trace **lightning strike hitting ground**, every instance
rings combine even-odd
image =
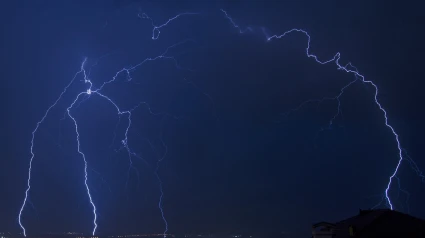
[[[77,144],[77,151],[82,156],[84,163],[84,182],[88,197],[93,210],[93,227],[92,234],[94,235],[98,226],[97,219],[96,207],[92,197],[88,183],[88,164],[86,156],[81,149],[80,138],[80,133],[78,129],[78,123],[74,116],[72,116],[71,110],[77,108],[81,103],[95,95],[99,96],[112,104],[117,111],[118,117],[125,114],[128,115],[128,123],[124,135],[124,139],[121,140],[122,145],[127,151],[129,159],[129,166],[128,177],[132,167],[134,170],[132,157],[143,159],[131,150],[128,144],[128,135],[131,125],[131,113],[141,105],[147,105],[149,112],[154,115],[162,115],[171,116],[164,113],[154,113],[146,102],[142,102],[131,109],[123,111],[119,107],[111,98],[101,93],[101,90],[107,85],[115,82],[118,76],[123,73],[127,76],[127,81],[132,81],[131,72],[135,70],[148,61],[154,61],[162,59],[171,60],[175,63],[176,68],[182,69],[175,58],[171,56],[167,56],[167,54],[170,49],[188,42],[193,42],[193,40],[184,40],[169,47],[161,54],[152,58],[147,58],[134,66],[129,68],[124,68],[118,71],[109,81],[103,82],[99,88],[95,90],[92,89],[93,85],[92,81],[89,78],[84,67],[87,61],[86,57],[81,65],[80,70],[75,74],[70,83],[66,86],[62,92],[52,105],[47,109],[41,120],[37,122],[36,127],[32,133],[31,145],[30,148],[31,156],[29,166],[27,185],[24,201],[19,212],[18,220],[24,236],[28,235],[22,221],[22,214],[25,207],[28,202],[29,192],[31,188],[31,171],[32,165],[35,155],[33,151],[35,135],[40,125],[48,115],[52,108],[56,106],[66,92],[68,88],[72,85],[79,74],[83,74],[84,82],[89,85],[87,90],[79,93],[71,104],[66,110],[66,113],[73,122],[75,128]],[[163,195],[162,182],[158,174],[159,164],[162,159],[158,161],[157,166],[154,172],[159,182],[161,194],[159,201],[159,207],[165,226],[164,236],[168,229],[168,224],[165,218],[162,206]],[[86,96],[81,100],[79,99],[83,96]],[[179,118],[174,116],[172,117],[177,119]]]
[[[72,104],[67,108],[67,113],[74,123],[76,135],[77,135],[76,140],[77,138],[77,150],[78,152],[82,157],[84,161],[84,183],[86,188],[90,203],[92,205],[93,209],[94,218],[93,222],[94,226],[92,235],[93,234],[94,235],[97,228],[97,222],[96,224],[97,218],[96,207],[93,201],[88,184],[87,183],[88,177],[87,170],[88,166],[85,154],[81,151],[80,146],[80,139],[79,141],[80,135],[78,129],[78,125],[76,119],[71,115],[70,110],[78,100],[80,96],[84,94],[85,93],[80,93],[76,98]],[[88,88],[87,93],[87,94],[91,94],[89,89]]]
[[[371,85],[375,89],[374,98],[374,103],[378,106],[384,117],[384,123],[387,128],[389,128],[393,135],[398,149],[398,162],[392,174],[390,175],[388,183],[385,189],[385,199],[390,209],[393,210],[394,206],[389,194],[389,190],[391,187],[392,183],[396,176],[403,160],[404,160],[403,154],[403,150],[400,143],[399,136],[393,127],[388,122],[387,112],[381,104],[378,99],[379,90],[376,84],[370,80],[366,80],[364,76],[358,72],[357,68],[350,63],[344,66],[340,64],[340,52],[336,53],[333,58],[325,61],[319,60],[318,56],[310,53],[310,44],[311,38],[307,31],[295,28],[287,31],[282,34],[269,36],[265,33],[265,29],[263,27],[263,32],[266,36],[266,40],[270,41],[274,39],[280,39],[292,33],[300,33],[307,37],[307,45],[305,52],[308,58],[313,58],[318,63],[324,65],[333,62],[336,64],[338,70],[341,70],[347,73],[354,75],[356,79],[350,82],[344,86],[336,97],[326,98],[319,100],[310,100],[305,102],[298,107],[299,108],[310,102],[320,102],[331,99],[338,101],[337,113],[332,118],[329,123],[329,126],[331,126],[336,117],[340,114],[340,98],[348,87],[358,80],[362,81],[363,83]],[[225,16],[235,28],[237,28],[241,34],[246,31],[242,30],[225,11],[221,9]],[[415,162],[409,157],[408,161],[410,162],[411,166],[423,180],[424,176],[417,166]]]
[[[67,90],[69,88],[80,73],[84,72],[84,67],[87,60],[87,58],[86,57],[81,65],[80,69],[81,70],[77,72],[72,79],[52,105],[48,108],[43,116],[40,121],[38,121],[35,128],[32,133],[31,143],[30,150],[31,156],[29,164],[28,177],[27,184],[27,188],[25,192],[25,197],[22,205],[19,212],[18,220],[19,224],[22,229],[24,236],[26,236],[26,231],[22,223],[22,213],[24,209],[28,199],[28,194],[31,188],[30,183],[31,179],[31,175],[32,163],[35,156],[33,149],[34,147],[34,141],[36,132],[37,132],[40,125],[46,118],[53,107],[55,107]]]

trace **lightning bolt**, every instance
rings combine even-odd
[[[82,157],[84,161],[84,183],[86,188],[90,203],[92,205],[93,209],[94,218],[93,222],[94,226],[92,234],[94,235],[97,228],[97,220],[96,207],[93,201],[88,184],[87,185],[88,177],[88,172],[87,174],[88,165],[85,154],[81,151],[81,147],[79,137],[80,139],[80,135],[78,129],[78,125],[76,119],[72,116],[70,111],[81,95],[86,94],[91,94],[90,89],[85,93],[83,92],[79,94],[78,95],[74,101],[67,109],[67,113],[74,123],[76,135],[77,143],[77,150],[78,152]]]
[[[84,163],[84,183],[90,203],[93,209],[93,226],[92,235],[94,235],[98,227],[97,220],[97,212],[95,204],[88,185],[88,162],[86,156],[81,148],[79,127],[76,118],[72,115],[71,110],[77,108],[80,104],[89,99],[94,95],[101,97],[113,105],[116,110],[119,117],[125,114],[128,116],[128,123],[121,143],[128,153],[129,163],[128,178],[132,167],[134,170],[132,157],[143,159],[132,151],[129,146],[128,134],[131,127],[131,120],[132,112],[141,105],[147,105],[150,113],[154,115],[170,115],[163,113],[154,113],[146,102],[141,102],[136,106],[129,110],[121,110],[120,108],[112,99],[101,92],[104,87],[116,81],[118,76],[121,74],[125,74],[128,82],[132,80],[131,73],[147,62],[161,60],[161,59],[173,61],[177,69],[182,69],[175,58],[167,55],[170,49],[189,42],[193,42],[193,40],[187,39],[168,47],[163,53],[155,57],[147,58],[130,68],[124,68],[115,73],[111,80],[103,82],[99,88],[93,90],[93,82],[89,79],[90,71],[88,74],[84,68],[88,58],[85,58],[81,65],[80,69],[75,75],[52,105],[47,109],[40,121],[38,121],[34,130],[33,129],[30,149],[31,155],[28,173],[27,188],[25,191],[25,197],[19,213],[18,221],[25,237],[27,234],[26,230],[22,222],[22,213],[27,203],[29,203],[29,192],[31,188],[31,173],[32,165],[35,155],[33,150],[34,146],[35,136],[41,123],[45,120],[52,108],[56,106],[68,89],[74,82],[78,75],[83,74],[84,83],[89,85],[86,91],[80,92],[67,108],[65,113],[73,122],[76,135],[77,147],[77,151],[83,159]],[[164,235],[168,229],[168,224],[165,218],[162,206],[163,193],[162,188],[162,183],[158,175],[159,163],[162,159],[158,163],[155,172],[156,176],[160,182],[161,195],[159,205],[160,203],[161,214],[163,218],[166,228]],[[177,120],[179,118],[174,116]]]
[[[22,222],[23,211],[29,202],[29,193],[31,189],[31,176],[32,166],[35,156],[34,149],[35,137],[41,124],[43,123],[51,110],[56,106],[68,89],[79,75],[83,74],[84,82],[89,87],[84,91],[80,92],[66,109],[65,113],[73,122],[76,135],[77,147],[77,151],[83,159],[84,165],[84,183],[90,203],[93,209],[93,227],[92,234],[94,235],[98,227],[97,220],[97,210],[88,185],[88,161],[84,153],[81,148],[80,137],[80,133],[77,120],[70,111],[77,109],[79,105],[93,96],[97,96],[109,102],[115,109],[120,120],[122,115],[127,115],[127,126],[124,133],[124,137],[121,141],[122,146],[127,152],[129,161],[129,165],[127,177],[127,183],[130,176],[131,169],[135,169],[138,175],[137,169],[133,165],[133,158],[144,159],[131,150],[129,143],[128,134],[131,128],[132,122],[132,112],[142,105],[146,105],[152,115],[156,115],[146,102],[141,102],[133,108],[127,110],[123,110],[109,97],[102,92],[103,88],[117,81],[118,76],[124,74],[127,82],[132,81],[131,73],[147,62],[159,60],[170,60],[174,62],[177,69],[182,69],[175,58],[168,55],[169,49],[193,40],[188,39],[170,46],[161,54],[155,57],[147,58],[133,66],[124,68],[116,72],[114,76],[108,81],[104,81],[97,89],[93,89],[93,84],[90,78],[90,74],[91,70],[87,73],[85,69],[87,58],[83,60],[80,69],[66,86],[55,101],[47,109],[33,131],[30,143],[30,158],[28,172],[28,177],[24,200],[20,209],[18,218],[19,224],[25,237],[27,232]],[[296,110],[309,103],[314,102],[321,103],[327,100],[337,100],[337,110],[329,122],[328,127],[332,126],[335,120],[341,113],[341,103],[340,99],[348,88],[355,83],[359,81],[374,87],[374,102],[382,113],[384,118],[384,125],[392,132],[398,151],[398,162],[393,172],[389,177],[382,200],[392,209],[394,208],[389,192],[395,178],[398,181],[399,191],[405,192],[408,200],[410,195],[400,187],[400,182],[397,174],[403,160],[407,160],[412,168],[423,181],[425,181],[425,177],[422,172],[412,158],[402,149],[398,134],[393,127],[389,123],[387,112],[378,99],[379,90],[377,85],[371,80],[366,80],[364,76],[350,63],[343,65],[340,62],[341,54],[337,52],[330,60],[320,60],[318,56],[310,53],[310,44],[311,38],[307,31],[295,28],[287,31],[282,34],[269,36],[265,33],[265,29],[262,28],[267,41],[277,40],[281,39],[290,34],[295,33],[304,35],[307,39],[307,44],[305,51],[307,57],[322,65],[333,63],[337,66],[337,69],[352,75],[356,78],[341,88],[339,93],[333,97],[328,97],[316,100],[309,100],[300,105]],[[167,154],[167,147],[161,137],[161,142],[165,149],[164,153],[157,161],[154,173],[158,180],[160,191],[158,206],[165,226],[164,237],[168,231],[168,223],[164,215],[163,202],[164,194],[162,181],[159,175],[160,164]],[[165,23],[158,25],[145,13],[138,13],[139,19],[149,19],[152,25],[152,40],[157,40],[161,32],[160,30],[178,18],[188,15],[199,15],[199,13],[185,12],[168,19]],[[242,28],[236,24],[229,14],[221,8],[220,10],[226,17],[234,28],[238,29],[239,33],[254,32],[254,29],[250,27]],[[209,94],[203,94],[211,98]],[[114,131],[114,140],[116,135]]]
[[[345,90],[358,80],[365,84],[371,85],[374,89],[374,102],[382,113],[384,117],[384,125],[392,132],[398,152],[398,161],[393,172],[389,177],[387,185],[384,192],[386,201],[390,209],[393,210],[394,206],[392,201],[389,195],[389,191],[392,185],[393,181],[396,177],[399,169],[404,159],[403,152],[399,138],[399,135],[389,122],[387,112],[378,99],[379,90],[377,85],[373,81],[365,79],[364,75],[360,74],[356,67],[355,67],[350,63],[346,65],[341,65],[340,60],[341,56],[338,51],[330,60],[320,60],[318,56],[310,53],[310,47],[311,37],[308,32],[302,29],[294,28],[290,30],[286,31],[279,35],[273,35],[269,36],[266,32],[264,27],[262,29],[267,41],[282,39],[286,36],[293,33],[299,33],[303,35],[307,38],[307,45],[305,49],[306,56],[313,59],[316,62],[322,65],[333,63],[337,66],[337,69],[355,76],[355,80],[350,82],[344,86],[336,97],[330,98],[325,98],[321,100],[310,100],[302,104],[298,108],[310,102],[320,102],[331,99],[338,101],[337,112],[331,119],[328,126],[331,126],[336,117],[339,115],[341,111],[340,107],[341,103],[339,99],[343,94]],[[233,26],[238,29],[240,33],[244,32],[222,8],[221,10],[225,15],[225,16]],[[422,179],[424,178],[420,170],[410,157],[408,160],[411,163],[412,167]]]
[[[44,122],[44,121],[48,115],[52,108],[54,108],[61,99],[63,95],[67,92],[68,88],[73,84],[78,75],[85,71],[84,70],[84,66],[87,60],[87,58],[85,58],[81,65],[80,69],[81,70],[76,73],[72,79],[60,94],[58,98],[48,107],[40,121],[38,121],[35,128],[32,132],[32,135],[30,145],[30,151],[31,155],[29,164],[28,175],[27,184],[27,188],[25,191],[25,195],[24,200],[19,212],[18,218],[18,222],[23,232],[23,235],[26,236],[26,230],[22,223],[22,213],[26,205],[31,187],[30,183],[31,179],[31,175],[32,165],[35,155],[33,150],[34,148],[34,144],[35,136],[39,128],[40,124]]]
[[[166,56],[166,55],[170,49],[185,43],[190,40],[185,40],[167,48],[163,53],[156,57],[152,58],[147,58],[134,66],[128,69],[124,68],[117,72],[114,77],[110,80],[105,82],[96,90],[92,90],[93,83],[86,76],[84,81],[90,85],[86,92],[81,92],[75,100],[67,110],[69,115],[74,122],[76,130],[77,135],[78,147],[78,151],[83,157],[85,164],[85,183],[88,195],[91,203],[93,207],[94,221],[94,228],[92,234],[94,235],[96,231],[97,227],[96,218],[97,220],[96,209],[91,197],[89,188],[87,184],[87,162],[84,154],[80,150],[80,146],[79,137],[76,120],[71,115],[69,111],[78,100],[79,97],[84,94],[89,95],[95,94],[103,98],[109,102],[114,106],[117,111],[118,116],[126,114],[128,115],[128,123],[124,134],[124,138],[121,142],[123,146],[126,150],[128,154],[129,162],[129,166],[127,178],[127,184],[130,176],[130,170],[134,168],[137,173],[138,178],[140,173],[133,167],[133,162],[132,157],[141,158],[135,153],[131,150],[128,144],[128,133],[130,129],[131,125],[131,120],[132,112],[136,109],[143,104],[147,105],[150,113],[156,115],[152,111],[149,105],[145,102],[141,102],[136,106],[129,110],[123,111],[120,108],[111,98],[105,95],[100,92],[105,86],[116,81],[117,77],[123,72],[127,77],[127,81],[132,81],[131,72],[145,63],[149,61],[154,61],[160,59],[165,59],[172,60],[176,63],[176,67],[180,69],[175,58],[170,56]],[[168,230],[168,225],[164,217],[163,211],[161,206],[161,213]],[[160,201],[162,201],[163,191],[161,195]],[[158,175],[155,171],[156,176],[160,180]],[[160,184],[162,190],[162,181]]]
[[[395,209],[394,208],[392,202],[388,194],[390,188],[393,180],[396,175],[401,164],[403,160],[403,156],[402,151],[401,144],[399,140],[399,136],[393,127],[388,122],[387,112],[381,104],[378,99],[379,90],[377,86],[374,82],[370,80],[366,80],[364,76],[354,69],[350,69],[346,66],[342,66],[339,62],[340,58],[340,52],[336,53],[332,59],[325,61],[320,61],[317,56],[309,52],[310,48],[310,44],[311,38],[309,34],[305,30],[299,29],[294,28],[279,35],[275,35],[267,37],[267,41],[271,41],[273,39],[280,39],[291,33],[296,32],[304,34],[307,38],[307,42],[306,53],[307,57],[312,58],[318,63],[324,65],[333,62],[337,65],[337,69],[345,71],[346,73],[350,73],[357,77],[364,83],[371,85],[375,89],[374,98],[375,103],[383,113],[385,126],[389,128],[393,135],[397,146],[398,152],[398,162],[393,172],[389,178],[389,181],[385,190],[385,196],[391,210]],[[336,115],[331,119],[329,124],[331,125],[336,116],[339,115],[340,109],[340,103],[339,99],[342,95],[345,89],[351,85],[355,81],[353,81],[348,84],[344,86],[337,98],[338,100],[338,111]]]

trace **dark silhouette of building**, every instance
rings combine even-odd
[[[367,237],[372,238],[396,237],[409,238],[425,238],[425,220],[422,220],[403,213],[387,209],[379,209],[377,210],[360,210],[358,215],[349,218],[336,223],[320,222],[312,225],[312,237],[317,238],[363,238]]]

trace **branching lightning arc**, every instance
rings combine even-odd
[[[340,115],[341,110],[340,108],[341,104],[340,99],[346,89],[350,87],[354,83],[359,80],[364,83],[371,85],[374,89],[374,103],[378,106],[379,110],[383,113],[385,126],[390,130],[394,137],[398,152],[398,161],[393,173],[389,176],[388,183],[384,191],[385,200],[389,208],[393,211],[394,206],[389,194],[389,191],[393,183],[394,179],[398,179],[399,191],[407,194],[407,199],[410,196],[408,192],[400,188],[400,179],[396,176],[402,163],[405,159],[409,162],[411,167],[421,179],[423,183],[424,179],[424,175],[412,158],[407,156],[403,156],[403,149],[400,142],[398,133],[389,122],[387,112],[378,99],[379,90],[377,85],[372,80],[366,80],[364,76],[350,63],[346,65],[341,65],[340,60],[341,56],[339,52],[335,54],[333,58],[324,61],[319,59],[319,57],[311,53],[310,52],[310,47],[311,37],[308,32],[302,29],[293,28],[293,29],[286,31],[279,35],[269,35],[266,33],[264,28],[262,28],[267,41],[280,39],[292,33],[302,33],[307,39],[307,45],[305,49],[306,56],[313,59],[318,63],[322,65],[328,64],[334,62],[338,69],[350,74],[354,75],[355,79],[342,87],[339,94],[334,97],[327,97],[322,99],[310,100],[303,103],[292,111],[294,111],[311,102],[322,102],[326,100],[337,100],[337,111],[329,122],[329,126],[331,126],[338,115]],[[244,29],[237,25],[228,13],[222,9],[221,10],[225,15],[225,16],[234,28],[238,29],[239,33],[243,33],[249,31],[253,31],[252,28],[248,27]]]
[[[89,77],[84,65],[87,63],[87,58],[84,59],[79,70],[52,105],[45,112],[41,120],[37,122],[35,129],[33,129],[30,149],[31,155],[28,174],[27,187],[24,200],[19,212],[18,221],[25,237],[27,232],[22,222],[22,214],[25,207],[29,202],[28,198],[31,187],[31,174],[32,164],[35,156],[34,151],[33,152],[35,136],[41,123],[45,120],[52,108],[56,106],[68,89],[74,82],[78,75],[82,74],[84,78],[84,82],[89,86],[87,90],[79,93],[73,101],[67,108],[65,112],[73,122],[75,129],[77,145],[77,150],[83,159],[84,163],[84,182],[88,197],[93,210],[93,227],[92,234],[94,235],[98,226],[97,219],[96,207],[88,185],[88,163],[85,155],[81,148],[80,139],[80,135],[77,121],[71,112],[74,109],[83,101],[88,100],[91,96],[95,95],[100,97],[111,103],[117,111],[118,116],[127,115],[128,123],[124,135],[124,139],[121,140],[122,145],[127,151],[129,159],[129,166],[128,173],[134,168],[133,165],[132,156],[144,160],[129,148],[128,133],[130,129],[132,112],[140,106],[142,105],[146,105],[150,113],[154,115],[162,114],[168,116],[166,113],[154,113],[146,102],[141,102],[130,110],[121,110],[119,106],[110,98],[100,91],[107,85],[115,82],[120,74],[125,74],[129,82],[131,79],[131,72],[135,70],[147,62],[159,60],[169,60],[173,61],[177,69],[182,69],[175,58],[167,55],[170,49],[193,40],[184,40],[169,47],[161,54],[152,58],[147,58],[134,66],[129,68],[124,68],[120,70],[113,76],[111,80],[105,82],[98,88],[93,90],[93,84]],[[165,156],[165,155],[157,161],[155,170],[153,171],[158,180],[160,188],[160,196],[158,205],[165,225],[164,238],[168,229],[168,224],[162,207],[163,195],[162,182],[158,173],[160,163]],[[178,119],[175,115],[171,117]]]
[[[131,72],[135,70],[148,61],[154,61],[162,59],[167,60],[172,60],[177,68],[181,68],[175,58],[167,55],[170,49],[191,40],[185,40],[169,47],[161,54],[155,57],[146,59],[132,67],[119,70],[112,78],[111,80],[103,82],[97,89],[93,89],[93,84],[85,68],[87,62],[87,58],[84,59],[79,70],[53,103],[47,109],[33,131],[30,144],[30,151],[31,155],[29,163],[27,186],[23,203],[19,211],[18,221],[25,237],[27,233],[22,221],[22,214],[27,203],[29,203],[29,193],[31,189],[31,171],[33,162],[35,157],[34,150],[35,137],[40,125],[44,122],[49,113],[59,102],[78,76],[82,74],[84,78],[84,83],[88,85],[86,91],[80,92],[66,109],[66,114],[73,122],[76,134],[77,150],[84,162],[84,181],[88,198],[93,210],[93,227],[92,234],[94,235],[98,227],[97,220],[96,206],[88,185],[88,162],[86,156],[81,148],[80,141],[80,135],[77,121],[72,114],[72,110],[77,108],[79,104],[93,96],[97,96],[109,102],[116,110],[119,117],[123,115],[127,115],[127,126],[125,130],[124,137],[121,141],[123,147],[128,152],[129,164],[128,173],[134,168],[132,158],[143,159],[132,151],[129,145],[128,137],[128,133],[131,128],[132,120],[132,112],[142,105],[146,105],[151,113],[154,114],[146,102],[142,102],[128,110],[123,110],[109,97],[102,93],[102,89],[106,86],[116,81],[119,75],[125,74],[128,80],[131,81]],[[269,36],[263,31],[267,41],[276,40],[283,38],[292,33],[299,33],[303,35],[307,38],[307,45],[305,51],[308,58],[312,58],[318,63],[323,65],[333,63],[337,66],[337,69],[345,72],[354,75],[355,79],[349,82],[341,88],[340,93],[333,97],[328,97],[320,99],[306,101],[293,110],[296,110],[308,103],[315,102],[321,102],[327,100],[337,100],[337,108],[336,112],[329,122],[329,127],[340,114],[340,108],[341,104],[340,99],[348,88],[355,83],[359,81],[371,85],[374,89],[374,102],[382,113],[384,117],[384,124],[392,132],[398,151],[398,162],[392,174],[390,175],[383,195],[389,208],[394,209],[394,205],[388,192],[396,179],[399,186],[399,190],[410,196],[408,192],[400,189],[400,180],[397,174],[403,161],[406,160],[421,179],[425,182],[425,177],[412,158],[408,156],[402,147],[397,132],[389,122],[386,111],[378,99],[378,86],[373,82],[367,79],[350,63],[343,65],[340,62],[341,55],[337,52],[332,59],[324,61],[314,54],[310,53],[310,44],[311,38],[308,32],[302,29],[295,28],[278,35]],[[157,40],[160,34],[160,30],[173,21],[185,15],[198,15],[199,13],[188,12],[179,14],[169,19],[163,25],[155,25],[153,20],[146,13],[138,13],[139,19],[148,19],[152,24],[152,39]],[[165,156],[166,152],[163,156],[159,156],[154,172],[158,180],[160,188],[160,196],[158,205],[165,227],[164,238],[168,229],[168,223],[164,215],[164,211],[162,206],[164,193],[161,180],[158,174],[159,166]],[[251,32],[255,32],[254,28],[249,27],[243,28],[237,25],[228,13],[224,10],[220,9],[224,16],[239,33]],[[164,149],[168,149],[163,142]]]

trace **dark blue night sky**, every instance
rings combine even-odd
[[[132,115],[132,123],[127,144],[138,157],[132,157],[133,168],[122,142],[128,122],[124,114],[120,118],[111,103],[95,94],[71,110],[78,123],[81,147],[88,161],[88,184],[97,209],[99,234],[163,232],[164,225],[158,205],[160,191],[155,172],[157,161],[163,158],[158,171],[164,191],[163,208],[171,233],[254,233],[285,232],[303,237],[309,234],[311,224],[318,221],[338,221],[379,204],[398,160],[398,150],[393,134],[385,125],[383,114],[374,102],[374,88],[359,81],[350,86],[341,97],[341,112],[329,128],[329,121],[337,112],[337,100],[307,104],[296,111],[291,111],[307,100],[337,96],[344,85],[355,79],[353,75],[338,70],[335,64],[320,65],[304,54],[308,39],[301,33],[292,33],[285,37],[267,42],[265,35],[281,34],[293,28],[303,28],[312,36],[310,51],[324,60],[331,59],[337,52],[341,53],[341,64],[353,63],[362,75],[379,87],[379,100],[388,113],[389,122],[397,132],[403,148],[419,167],[425,169],[424,148],[425,121],[423,92],[424,14],[418,0],[393,3],[364,1],[348,2],[322,1],[124,1],[66,1],[41,0],[37,1],[3,1],[1,8],[2,35],[1,50],[2,105],[1,129],[3,133],[0,164],[0,231],[21,232],[18,222],[18,215],[24,198],[30,157],[31,134],[37,123],[78,71],[86,56],[85,68],[95,89],[122,69],[134,66],[146,58],[158,56],[170,46],[182,42],[167,52],[177,61],[164,59],[148,62],[131,72],[131,80],[123,73],[101,91],[124,110],[129,110],[139,103],[144,102]],[[29,234],[70,231],[89,233],[93,230],[93,215],[84,184],[84,161],[78,152],[74,124],[65,112],[78,94],[88,89],[82,74],[78,74],[74,82],[39,127],[35,137],[31,189],[21,218]],[[425,219],[425,181],[405,159],[402,164],[389,192],[395,209]],[[137,17],[140,12],[146,13],[158,26],[181,12],[195,12],[201,14],[182,16],[163,28],[157,40],[152,40],[151,21]],[[251,27],[252,31],[240,34],[219,9],[225,9],[240,27]],[[386,208],[384,200],[379,207]]]

